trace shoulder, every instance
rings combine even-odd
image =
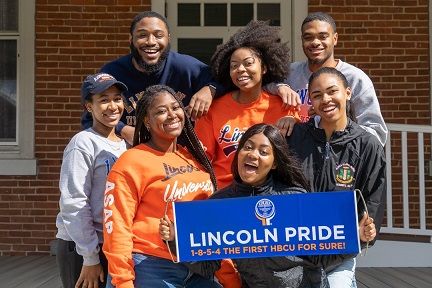
[[[353,65],[343,61],[339,59],[340,62],[336,68],[345,75],[349,83],[351,84],[353,79],[358,79],[363,82],[368,82],[372,83],[372,82],[369,77],[364,71],[357,67]]]
[[[217,191],[208,198],[211,199],[218,199],[229,198],[233,198],[237,196],[233,194],[235,194],[234,191],[233,186],[232,184],[228,186],[221,189]]]
[[[306,61],[300,61],[298,62],[293,62],[290,64],[290,68],[292,71],[296,71],[305,69],[305,67],[309,67],[308,66]]]
[[[273,190],[276,192],[283,194],[296,194],[305,193],[307,192],[304,188],[292,186],[289,186],[285,183],[280,182],[278,181],[274,181]]]
[[[180,68],[188,70],[197,67],[209,67],[209,66],[192,56],[185,54],[181,54],[171,50],[169,53],[167,60],[171,65],[174,65]]]
[[[123,67],[127,66],[128,67],[132,65],[132,56],[131,54],[127,54],[105,64],[104,64],[100,70],[100,72],[105,72],[109,73],[111,70],[119,67]]]
[[[351,129],[349,133],[353,135],[353,141],[361,145],[363,152],[379,153],[380,154],[384,155],[384,149],[382,145],[376,136],[362,128],[362,127],[353,121],[350,120],[350,123]]]

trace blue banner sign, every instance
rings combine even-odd
[[[173,202],[177,252],[178,261],[194,261],[229,258],[250,258],[294,255],[355,254],[360,252],[355,194],[354,190],[341,192],[311,193],[264,196],[182,202]]]

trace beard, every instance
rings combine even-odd
[[[167,59],[170,49],[170,43],[168,43],[167,47],[163,50],[161,55],[158,60],[155,64],[147,64],[143,59],[139,53],[138,49],[131,42],[130,47],[131,53],[136,62],[141,69],[142,69],[144,73],[149,74],[150,74],[157,71],[164,66],[165,60]]]
[[[324,58],[318,59],[311,59],[309,58],[308,60],[309,64],[316,66],[320,66],[326,62],[330,57],[331,56],[330,54],[328,55]]]

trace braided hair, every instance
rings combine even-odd
[[[151,138],[151,133],[144,124],[144,118],[148,115],[148,111],[156,97],[162,94],[167,93],[173,96],[183,110],[186,116],[185,107],[173,89],[164,85],[154,85],[148,87],[138,102],[136,110],[136,124],[133,142],[133,146],[148,142]],[[203,148],[195,133],[191,122],[189,118],[185,116],[185,124],[179,137],[182,142],[195,159],[201,164],[210,175],[211,180],[214,186],[214,191],[217,191],[217,184],[215,175],[211,164],[205,153]]]

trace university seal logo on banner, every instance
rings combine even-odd
[[[255,216],[261,221],[263,226],[267,226],[271,225],[270,221],[275,215],[275,206],[271,200],[267,199],[261,199],[256,203],[255,208]]]

